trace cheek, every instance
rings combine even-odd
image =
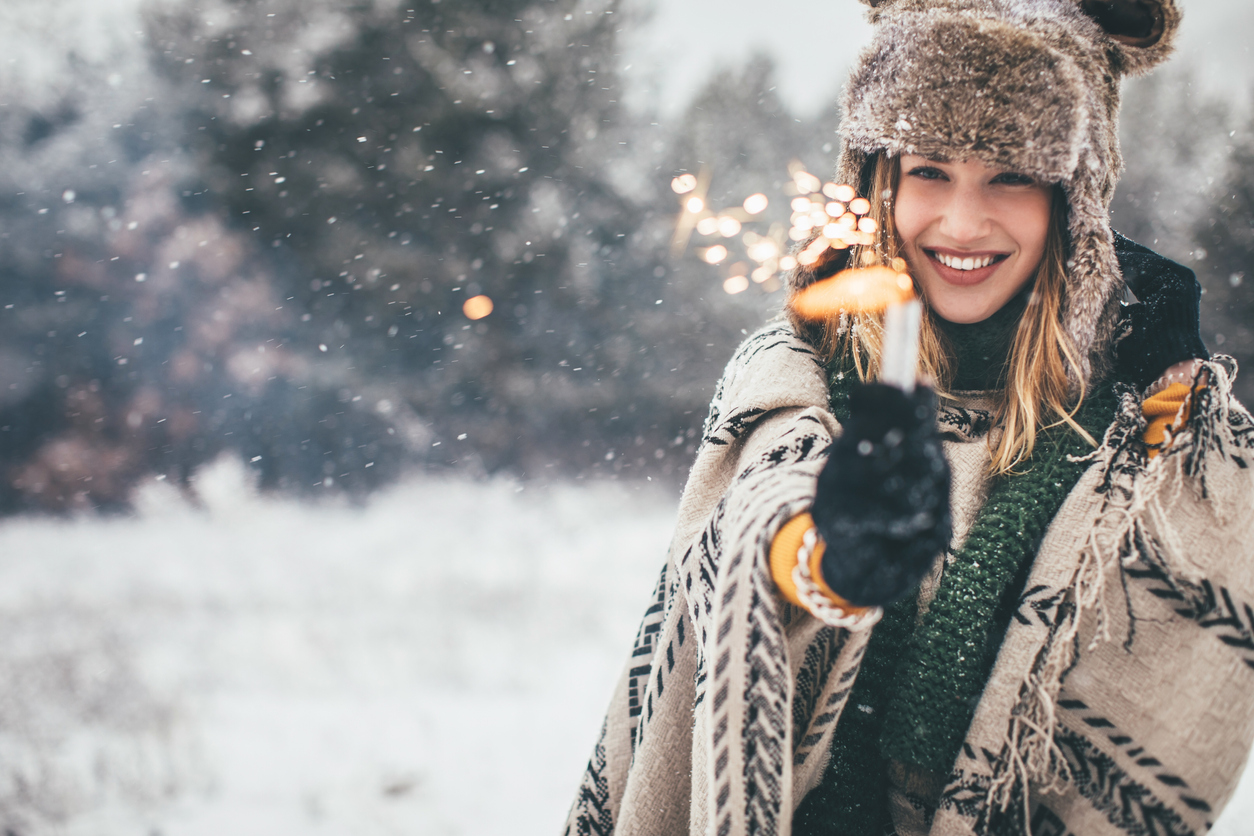
[[[894,203],[893,220],[898,236],[907,247],[912,247],[915,238],[927,228],[926,211],[924,204],[909,190],[899,190]]]
[[[1013,236],[1023,252],[1035,266],[1043,256],[1052,210],[1052,193],[1047,191],[1042,193],[1034,193],[1017,202],[1014,207],[1010,207],[1002,216],[1013,220]]]

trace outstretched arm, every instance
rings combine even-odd
[[[857,386],[850,396],[850,417],[841,436],[833,442],[819,479],[811,512],[795,518],[776,535],[771,554],[772,574],[784,598],[809,608],[793,579],[794,567],[803,561],[815,588],[832,604],[853,616],[868,607],[884,606],[912,592],[930,570],[936,557],[948,547],[951,534],[949,505],[950,473],[935,425],[935,394],[922,386],[911,395],[884,383]],[[812,527],[818,540],[807,542],[802,539]]]

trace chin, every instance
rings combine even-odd
[[[946,304],[932,304],[933,312],[946,321],[957,324],[971,324],[980,322],[992,316],[1000,308],[981,303],[968,303]]]

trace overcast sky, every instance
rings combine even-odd
[[[632,100],[656,99],[670,114],[678,111],[717,66],[734,67],[761,50],[777,61],[780,93],[798,112],[811,113],[834,98],[858,49],[868,41],[871,28],[863,21],[864,6],[856,0],[787,0],[781,3],[764,3],[759,0],[626,0],[629,12],[655,8],[652,18],[645,26],[632,28],[621,48]],[[38,84],[57,75],[69,47],[93,64],[102,60],[126,73],[142,72],[138,54],[118,56],[119,49],[137,53],[138,7],[144,0],[0,0],[0,55],[0,86],[11,90]],[[1193,64],[1204,87],[1248,102],[1254,78],[1254,52],[1249,41],[1254,33],[1254,3],[1249,0],[1179,0],[1185,12],[1177,60]],[[161,0],[174,3],[196,0]]]
[[[771,53],[778,65],[780,90],[788,102],[802,112],[813,112],[837,95],[854,55],[870,38],[870,26],[861,19],[865,8],[858,0],[787,0],[781,3],[764,3],[759,0],[626,0],[637,9],[656,7],[651,22],[635,32],[625,45],[624,63],[632,66],[627,75],[659,87],[655,94],[671,113],[683,105],[716,66],[735,66],[757,51]],[[1254,3],[1249,0],[1178,0],[1185,13],[1177,57],[1193,63],[1204,86],[1247,101],[1254,76],[1254,56],[1250,42],[1254,35]]]

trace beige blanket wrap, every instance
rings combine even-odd
[[[1231,367],[1211,361],[1212,386],[1196,399],[1188,426],[1165,454],[1148,461],[1139,440],[1143,424],[1137,398],[1129,392],[1087,470],[1048,529],[930,830],[936,836],[975,834],[1203,834],[1232,794],[1254,737],[1254,469],[1254,423],[1230,395]],[[780,525],[808,507],[828,446],[841,429],[829,411],[825,374],[811,347],[778,321],[746,339],[720,380],[681,505],[675,537],[570,813],[565,833],[627,836],[789,834],[794,809],[822,777],[832,736],[852,686],[868,634],[828,627],[778,597],[766,562],[769,546]],[[977,505],[970,488],[954,497],[955,515],[967,519]]]

